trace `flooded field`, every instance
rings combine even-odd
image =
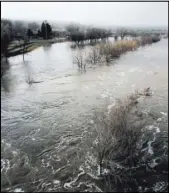
[[[117,99],[123,99],[137,89],[151,88],[153,95],[147,98],[143,98],[140,105],[143,111],[152,117],[147,125],[146,141],[144,145],[143,151],[148,157],[149,170],[145,171],[146,176],[138,172],[136,176],[144,179],[137,188],[137,191],[144,192],[152,191],[157,192],[166,190],[168,187],[168,80],[168,39],[163,39],[159,42],[148,46],[142,47],[135,51],[122,55],[119,59],[115,60],[108,66],[102,65],[87,69],[85,73],[78,72],[77,67],[73,62],[73,57],[76,51],[70,47],[70,43],[60,43],[45,47],[41,47],[25,55],[25,62],[22,56],[11,57],[9,60],[10,67],[1,79],[1,186],[1,191],[8,191],[22,192],[33,191],[104,191],[103,185],[97,174],[97,165],[95,157],[92,156],[90,150],[92,144],[93,114],[97,108],[103,107],[106,105],[115,104]],[[33,80],[33,84],[28,84],[28,80]],[[85,46],[85,50],[90,49]]]

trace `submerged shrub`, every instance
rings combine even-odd
[[[94,147],[96,151],[97,156],[100,169],[100,175],[102,175],[102,170],[104,162],[106,165],[106,167],[110,167],[108,162],[113,161],[123,162],[123,164],[134,165],[134,161],[133,160],[137,152],[137,148],[139,140],[139,138],[141,134],[141,129],[143,125],[140,122],[140,125],[136,125],[128,121],[129,117],[129,114],[134,106],[136,105],[137,98],[140,97],[136,94],[134,94],[134,96],[130,97],[124,102],[119,103],[118,106],[114,107],[108,114],[108,112],[104,110],[100,112],[97,112],[94,118],[95,126],[95,130],[97,135]]]
[[[150,44],[160,41],[160,37],[158,36],[145,36],[141,37],[141,38],[137,40],[141,46],[148,45],[146,44]]]
[[[33,84],[34,80],[32,77],[28,76],[26,79],[26,83],[30,84],[29,85]]]
[[[73,62],[77,64],[79,69],[85,69],[86,65],[86,63],[95,64],[101,61],[103,61],[107,63],[107,64],[112,60],[116,58],[120,57],[120,55],[125,53],[129,51],[133,51],[137,49],[138,47],[154,43],[160,40],[160,37],[158,36],[146,36],[142,37],[139,37],[132,40],[124,40],[116,41],[113,43],[108,41],[106,42],[97,43],[97,45],[91,48],[91,50],[89,53],[87,58],[85,60],[83,54],[81,54],[75,57]]]
[[[123,40],[117,41],[114,43],[109,42],[105,43],[101,43],[99,46],[100,53],[105,59],[107,63],[111,61],[111,59],[119,57],[120,55],[129,51],[131,51],[136,50],[139,46],[143,46],[145,45],[154,43],[160,41],[160,37],[158,36],[146,36],[144,37],[139,38],[132,40]]]
[[[100,62],[101,58],[100,51],[98,47],[99,46],[96,46],[92,47],[89,53],[87,60],[88,63],[95,64],[99,62]]]
[[[86,66],[86,58],[84,54],[85,53],[79,52],[75,55],[77,56],[74,56],[73,63],[77,65],[79,70],[81,71],[84,70],[85,72]]]
[[[153,36],[152,39],[153,44],[154,43],[160,41],[160,37],[158,36]]]
[[[147,88],[142,91],[131,94],[124,102],[120,101],[117,105],[111,108],[111,111],[107,111],[107,109],[104,109],[96,113],[94,119],[94,132],[96,135],[96,139],[93,144],[93,155],[97,158],[97,162],[99,167],[99,173],[103,186],[104,191],[115,192],[129,192],[133,191],[140,192],[155,192],[153,187],[156,183],[157,178],[154,178],[153,175],[160,178],[161,174],[161,170],[153,170],[157,167],[151,165],[152,161],[153,161],[152,154],[146,153],[150,150],[145,151],[146,144],[149,149],[149,139],[148,142],[146,137],[148,134],[151,139],[155,134],[151,131],[146,129],[145,124],[145,120],[148,117],[143,115],[140,119],[140,114],[138,106],[136,105],[138,102],[137,100],[141,95],[148,96],[145,92],[151,89]],[[159,167],[164,167],[167,161],[166,158],[167,156],[164,149],[163,153],[164,159],[160,162]],[[164,173],[162,178],[164,178],[164,187],[160,188],[163,190],[167,190],[167,173]],[[163,141],[161,148],[165,145]],[[167,168],[162,169],[166,172]]]
[[[105,57],[106,62],[112,61],[110,60],[113,58],[119,57],[122,54],[128,51],[136,50],[138,46],[137,42],[133,40],[120,40],[122,41],[118,41],[114,43],[107,42],[109,43],[104,43],[100,44],[99,48],[100,50],[100,54]]]

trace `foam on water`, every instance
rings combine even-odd
[[[108,115],[111,111],[111,110],[115,105],[115,101],[113,101],[113,103],[108,106]]]
[[[124,77],[126,73],[124,72],[121,72],[117,73],[119,76]]]
[[[103,94],[101,94],[101,98],[107,98],[108,96],[109,95]]]
[[[65,189],[70,188],[71,188],[73,184],[74,186],[75,182],[79,179],[79,177],[85,174],[84,169],[83,170],[82,166],[80,166],[79,170],[82,172],[78,174],[76,178],[72,181],[64,184],[64,188],[67,188]]]
[[[160,112],[162,115],[167,116],[167,113],[163,112]]]
[[[86,90],[89,90],[89,87],[87,86],[82,87]]]
[[[146,74],[148,75],[152,75],[154,73],[151,71],[147,71]]]
[[[93,186],[95,188],[94,192],[103,192],[98,186],[95,185],[97,184],[92,183],[86,186],[90,188],[89,191],[89,192],[93,192],[92,189],[93,191]]]
[[[97,77],[101,80],[104,80],[103,77],[99,76]]]
[[[94,122],[93,120],[92,120],[90,120],[90,124],[92,124],[93,126]]]
[[[153,187],[153,191],[156,192],[162,191],[163,189],[167,187],[167,184],[166,183],[162,181],[163,182],[157,182]]]
[[[7,159],[1,159],[1,174],[3,170],[6,172],[10,169],[10,161]]]
[[[122,86],[123,82],[122,80],[117,82],[116,83],[115,87],[119,87]]]
[[[127,71],[129,72],[142,72],[142,70],[138,67],[136,68],[132,68]]]
[[[158,118],[157,121],[158,122],[162,121],[162,118]]]
[[[156,159],[153,159],[148,165],[152,168],[153,168],[157,165],[159,164],[157,162],[156,164]]]
[[[21,188],[17,188],[13,190],[15,191],[13,192],[24,192]]]
[[[84,166],[86,174],[88,174],[91,178],[96,179],[98,180],[100,175],[99,174],[99,166],[97,162],[97,160],[94,156],[89,154],[88,152],[86,156],[86,162],[85,160]],[[97,138],[96,140],[92,143],[97,143]]]
[[[156,138],[156,134],[160,132],[160,128],[153,125],[150,125],[146,127],[147,130],[151,130],[151,132],[154,128],[155,130],[153,133],[153,139],[147,143],[148,145],[149,146],[143,149],[142,148],[142,152],[146,150],[147,150],[147,152],[151,155],[155,154],[154,153],[153,148],[151,145],[154,141],[155,143]]]
[[[60,183],[60,181],[58,180],[53,180],[53,182],[55,185],[59,185]]]

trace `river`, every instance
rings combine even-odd
[[[73,64],[73,57],[76,50],[72,49],[69,42],[53,44],[52,46],[41,47],[25,55],[25,62],[22,56],[17,56],[9,58],[9,68],[1,79],[1,181],[1,191],[8,191],[22,192],[33,191],[101,191],[97,176],[91,168],[95,161],[90,155],[88,144],[90,144],[91,129],[93,123],[92,116],[95,109],[99,108],[111,102],[115,102],[116,99],[125,97],[137,89],[151,87],[153,94],[151,98],[144,101],[144,110],[153,114],[156,118],[156,124],[158,123],[158,131],[167,135],[168,130],[168,40],[163,38],[160,42],[140,48],[136,51],[126,53],[118,59],[113,61],[109,66],[102,65],[87,69],[85,73],[78,72],[75,64]],[[153,191],[159,191],[166,186],[167,178],[165,174],[162,177],[157,179]],[[167,147],[168,140],[159,151],[163,154]],[[27,83],[28,78],[39,83],[29,84]],[[168,171],[166,164],[163,164],[164,170]],[[151,161],[154,163],[154,156]],[[157,158],[162,154],[158,154]]]

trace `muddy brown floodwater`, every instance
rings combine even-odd
[[[148,139],[147,145],[144,150],[151,155],[149,163],[150,167],[161,171],[161,175],[157,176],[151,188],[155,193],[164,190],[168,185],[168,179],[167,175],[168,169],[168,154],[166,153],[168,149],[168,139],[157,136],[168,136],[168,40],[162,39],[160,42],[140,48],[136,51],[130,52],[113,61],[110,66],[101,66],[87,69],[86,73],[78,73],[76,67],[73,63],[73,54],[77,51],[70,48],[70,43],[60,43],[45,47],[41,47],[25,55],[25,61],[22,60],[22,56],[13,57],[9,59],[10,68],[6,72],[1,80],[1,191],[13,191],[17,192],[38,191],[104,191],[99,184],[99,179],[97,175],[96,163],[95,158],[90,155],[90,148],[87,146],[90,141],[90,137],[93,123],[92,116],[96,108],[104,106],[107,103],[115,103],[116,99],[125,97],[136,89],[151,87],[154,96],[144,100],[143,110],[154,116],[154,121],[146,127],[152,132]],[[146,187],[137,187],[142,192],[146,192]],[[28,79],[40,83],[27,84]],[[159,159],[162,159],[163,164],[158,167]]]

